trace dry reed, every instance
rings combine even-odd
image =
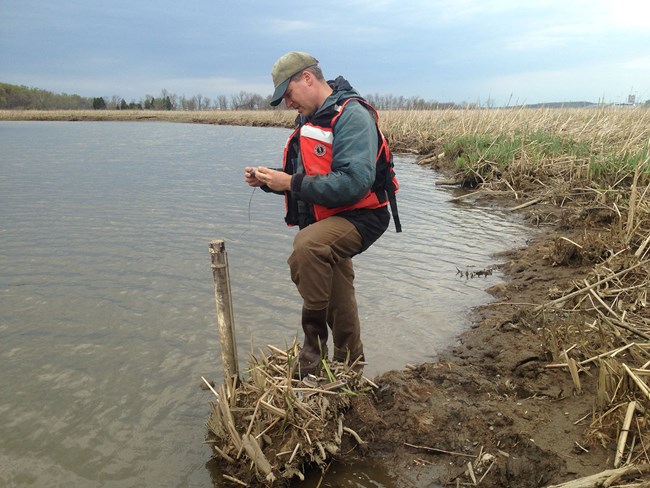
[[[355,365],[324,361],[325,377],[314,377],[301,381],[294,379],[299,349],[295,342],[286,352],[269,345],[270,355],[261,350],[257,356],[250,354],[249,378],[235,385],[226,383],[216,391],[211,414],[206,424],[209,433],[207,442],[213,446],[216,460],[225,479],[245,486],[286,484],[294,478],[303,479],[304,465],[312,465],[324,469],[333,458],[340,453],[344,435],[350,435],[355,443],[362,444],[363,440],[351,429],[344,425],[344,411],[349,405],[350,397],[372,387],[372,383],[364,379]]]

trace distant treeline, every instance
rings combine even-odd
[[[119,96],[86,98],[78,95],[58,94],[36,88],[0,83],[0,109],[29,110],[79,109],[112,110],[182,110],[186,111],[205,110],[269,110],[271,95],[264,97],[258,94],[243,91],[238,94],[229,96],[222,95],[212,99],[199,94],[191,97],[180,96],[163,89],[158,97],[147,95],[138,101],[132,100],[128,102]],[[461,107],[466,108],[468,104],[443,103],[425,100],[419,97],[407,97],[375,94],[366,96],[367,100],[379,110],[401,109],[409,109],[426,110]]]
[[[0,109],[9,110],[176,110],[188,111],[205,110],[270,110],[270,95],[264,97],[258,94],[242,91],[238,94],[229,96],[220,95],[213,99],[199,94],[191,97],[180,96],[163,89],[158,97],[147,95],[139,100],[132,100],[128,102],[123,98],[116,95],[109,97],[83,97],[78,95],[60,94],[36,88],[0,83]],[[379,110],[432,110],[456,108],[493,108],[493,102],[489,99],[484,103],[460,103],[431,101],[418,97],[408,97],[388,95],[371,94],[364,97]],[[590,102],[565,102],[527,105],[529,107],[579,107],[596,105]],[[650,99],[644,103],[650,107]],[[282,104],[277,109],[284,109]]]

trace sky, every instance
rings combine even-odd
[[[163,90],[185,97],[200,95],[214,99],[220,95],[232,96],[242,91],[268,96],[273,90],[270,72],[275,61],[288,51],[307,51],[318,59],[327,79],[342,75],[363,95],[373,94],[423,98],[429,101],[502,105],[579,101],[621,103],[632,93],[641,103],[650,99],[650,2],[639,0],[337,0],[320,1],[205,0],[0,0],[0,82],[89,97],[119,97],[136,102],[148,95],[159,96]]]

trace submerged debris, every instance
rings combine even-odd
[[[217,390],[211,388],[217,400],[211,402],[212,410],[206,425],[208,432],[207,442],[213,446],[215,459],[225,481],[244,486],[286,484],[293,478],[304,479],[303,470],[306,465],[314,465],[324,470],[333,457],[340,453],[343,438],[347,433],[358,445],[364,442],[355,432],[345,425],[345,412],[350,403],[350,396],[361,394],[375,385],[360,373],[362,364],[351,364],[323,361],[323,375],[318,377],[310,375],[302,381],[294,378],[300,346],[295,343],[286,351],[268,345],[270,356],[260,350],[258,357],[250,353],[248,379],[224,384]]]
[[[470,270],[468,266],[464,271],[456,267],[457,271],[456,276],[464,277],[467,279],[471,279],[480,277],[484,277],[491,276],[496,266],[492,266],[482,269],[474,271],[475,270]]]

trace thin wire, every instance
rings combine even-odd
[[[248,208],[248,226],[242,233],[235,241],[241,239],[243,235],[249,231],[252,225],[251,214],[251,209],[252,199],[254,194],[257,187],[253,187],[250,198],[249,197]]]
[[[258,187],[253,187],[250,198],[249,197],[248,210],[248,222],[250,228],[251,222],[251,206],[252,200],[254,193],[257,188]]]

